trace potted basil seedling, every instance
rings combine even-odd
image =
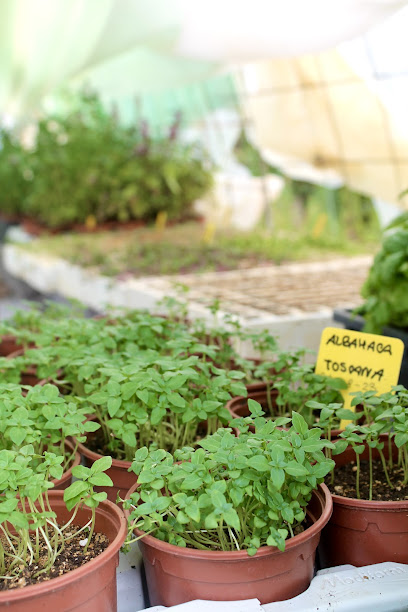
[[[123,543],[126,533],[126,521],[119,508],[106,500],[106,493],[95,493],[94,484],[109,484],[110,479],[104,472],[111,463],[110,458],[104,458],[88,469],[78,465],[72,469],[77,480],[64,491],[53,491],[49,480],[52,468],[47,465],[48,452],[41,456],[36,455],[33,445],[29,444],[16,451],[0,450],[0,579],[2,586],[0,593],[0,606],[6,608],[12,612],[50,610],[84,612],[91,610],[116,610],[116,571],[119,549]],[[34,461],[43,462],[44,470],[31,468]]]
[[[82,407],[78,402],[70,401],[60,395],[57,388],[50,384],[29,388],[26,394],[22,395],[22,386],[15,384],[0,384],[0,449],[16,450],[28,444],[32,444],[36,456],[41,457],[45,450],[57,457],[58,463],[52,474],[55,489],[63,489],[70,485],[72,477],[72,468],[80,463],[80,456],[78,450],[79,441],[85,441],[86,434],[99,428],[98,424],[87,419],[89,411]],[[35,470],[37,463],[36,459],[31,467]],[[39,460],[37,464],[41,467],[43,461]]]
[[[240,372],[226,372],[201,359],[197,356],[184,357],[164,356],[151,352],[141,352],[138,357],[117,364],[107,361],[97,368],[92,379],[87,384],[86,404],[92,408],[101,427],[99,433],[89,437],[86,443],[79,446],[89,465],[101,455],[108,454],[114,458],[113,465],[109,473],[115,485],[108,493],[114,501],[118,491],[123,496],[134,482],[134,474],[128,472],[135,451],[142,446],[153,445],[171,452],[185,445],[193,445],[204,436],[212,433],[221,425],[227,425],[231,417],[224,404],[231,398],[229,391],[245,392],[245,386],[235,379],[242,377]]]
[[[241,432],[237,438],[230,429],[222,428],[199,442],[198,448],[187,447],[174,451],[174,456],[162,449],[139,448],[136,452],[131,467],[139,482],[129,490],[126,503],[129,523],[129,542],[137,539],[143,554],[151,604],[171,606],[193,599],[235,600],[257,598],[263,603],[291,598],[305,590],[313,577],[315,552],[321,531],[331,515],[331,496],[322,481],[334,464],[322,451],[333,444],[320,438],[320,429],[310,429],[302,416],[294,412],[291,419],[265,420],[260,404],[250,402],[252,417],[242,417],[231,422]],[[283,423],[289,428],[285,430],[278,428]],[[248,431],[251,423],[256,431]]]
[[[354,393],[352,404],[360,407],[357,423],[350,423],[339,436],[332,451],[336,465],[328,481],[333,497],[333,515],[323,534],[320,549],[320,558],[325,567],[344,564],[360,566],[389,561],[408,563],[408,550],[406,544],[408,533],[408,391],[399,385],[390,392],[378,395],[372,391]]]

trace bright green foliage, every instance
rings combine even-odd
[[[403,480],[404,486],[408,481],[408,390],[400,385],[395,387],[389,392],[378,395],[372,391],[353,393],[352,405],[360,408],[353,417],[356,422],[348,424],[335,443],[333,454],[342,454],[349,446],[354,450],[356,458],[356,495],[360,499],[360,456],[367,446],[368,454],[370,482],[369,487],[369,499],[372,500],[373,474],[372,466],[373,460],[373,449],[377,451],[381,461],[385,477],[389,487],[393,488],[388,471],[394,467],[402,469],[404,475]],[[322,407],[321,414],[323,418],[319,424],[325,430],[330,420],[328,413],[333,411],[334,405]],[[339,418],[351,418],[340,410],[334,410]],[[398,448],[398,458],[393,458],[393,444]],[[388,450],[388,458],[387,460],[383,450],[386,443]],[[332,478],[335,485],[335,470]]]
[[[363,331],[374,333],[381,333],[384,326],[389,325],[400,328],[408,328],[408,213],[403,213],[390,227],[383,241],[382,247],[375,257],[367,278],[361,290],[362,295],[365,299],[365,303],[355,311],[364,315],[366,323]]]
[[[65,490],[64,499],[69,510],[73,510],[71,518],[63,525],[57,525],[57,516],[50,506],[48,491],[54,485],[49,481],[53,474],[53,470],[61,458],[47,452],[40,456],[36,453],[32,444],[28,444],[16,450],[0,450],[0,574],[3,578],[18,576],[29,565],[38,564],[39,568],[35,576],[49,572],[58,557],[64,548],[64,544],[83,530],[75,527],[75,517],[82,503],[92,508],[91,519],[86,527],[88,531],[84,533],[87,542],[84,548],[85,553],[91,539],[95,524],[95,508],[107,497],[107,493],[96,493],[93,487],[101,481],[106,487],[112,484],[110,478],[103,472],[110,467],[112,461],[110,457],[103,458],[89,470],[90,475],[77,472],[78,480]],[[37,464],[36,470],[31,466]]]
[[[42,456],[45,451],[52,452],[60,458],[59,467],[50,473],[53,478],[61,478],[63,472],[69,465],[75,455],[77,444],[86,440],[86,434],[99,428],[98,424],[85,418],[93,409],[81,407],[78,402],[70,401],[61,396],[56,386],[49,384],[28,388],[27,394],[23,396],[21,386],[17,384],[0,384],[0,449],[16,450],[30,443],[36,456]],[[77,442],[72,450],[64,444],[68,437],[74,438]],[[41,462],[37,461],[30,467],[42,466]]]
[[[29,152],[14,144],[12,134],[3,134],[5,147],[0,150],[0,177],[4,180],[0,197],[0,208],[12,213],[24,212],[49,228],[65,228],[86,221],[90,215],[98,222],[110,220],[125,221],[133,219],[152,220],[161,211],[166,212],[170,218],[179,218],[187,213],[192,203],[211,186],[212,178],[207,157],[198,145],[182,144],[178,139],[179,119],[170,127],[168,136],[152,139],[144,122],[138,127],[126,128],[105,111],[95,95],[83,95],[66,116],[47,116],[39,121],[35,148]]]
[[[267,388],[268,411],[271,416],[290,416],[293,410],[299,411],[311,426],[316,419],[313,407],[310,403],[311,400],[322,403],[343,402],[339,391],[348,387],[342,379],[316,374],[312,365],[300,363],[306,351],[300,350],[287,352],[276,350],[273,360],[261,362],[254,370],[254,379],[265,381]],[[274,390],[279,392],[273,400],[271,393]]]
[[[102,426],[106,448],[116,457],[131,460],[136,448],[153,444],[172,452],[181,446],[194,444],[198,436],[215,431],[221,423],[227,424],[231,416],[224,406],[231,397],[230,391],[246,394],[245,386],[236,382],[243,374],[233,371],[228,372],[219,369],[193,355],[188,357],[162,356],[157,353],[141,353],[127,364],[113,365],[107,362],[98,368],[86,387],[86,404],[92,406]]]
[[[253,556],[259,547],[267,545],[276,546],[283,551],[285,547],[285,540],[305,518],[305,510],[313,491],[333,467],[333,461],[324,457],[323,449],[334,445],[320,438],[320,429],[310,429],[301,415],[293,413],[293,418],[274,421],[263,419],[261,406],[253,401],[252,406],[253,416],[234,420],[232,424],[240,430],[240,436],[236,438],[230,429],[221,429],[201,441],[199,450],[187,447],[175,452],[174,457],[163,450],[154,450],[143,447],[136,452],[131,469],[137,474],[139,486],[131,498],[130,530],[136,528],[172,544],[206,550],[246,550]],[[277,429],[283,423],[289,426],[289,430]],[[255,425],[255,434],[247,430],[250,425]]]
[[[1,187],[0,206],[1,212],[11,218],[15,217],[24,213],[24,204],[29,193],[30,183],[32,176],[32,171],[30,161],[30,153],[25,150],[19,142],[17,137],[1,128],[0,133],[0,183]]]

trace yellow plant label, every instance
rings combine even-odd
[[[344,407],[353,410],[350,404],[352,399],[351,392],[373,390],[379,393],[389,392],[392,386],[397,386],[404,349],[402,339],[349,330],[329,327],[323,330],[315,369],[315,373],[335,377],[340,377],[348,384],[347,389],[341,390],[344,401]]]
[[[203,235],[203,242],[204,244],[209,245],[213,244],[216,230],[216,224],[212,222],[208,222],[205,226],[204,232]]]
[[[165,228],[167,223],[168,215],[166,211],[159,211],[156,216],[155,222],[155,226],[156,230],[161,231]]]
[[[90,230],[94,229],[96,227],[97,223],[96,217],[93,215],[88,215],[85,220],[85,227]]]

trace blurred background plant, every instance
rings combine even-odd
[[[403,213],[388,226],[380,250],[376,255],[367,277],[362,287],[361,293],[365,301],[360,307],[356,308],[355,312],[364,316],[365,320],[365,331],[373,333],[382,333],[384,326],[392,326],[398,328],[408,328],[408,213]]]
[[[0,165],[0,180],[2,187],[0,197],[0,211],[11,216],[24,214],[50,229],[65,229],[81,223],[91,226],[107,221],[154,220],[158,213],[164,213],[168,219],[180,219],[189,215],[193,202],[207,191],[212,183],[212,164],[201,146],[195,143],[184,143],[179,139],[180,115],[176,115],[166,134],[152,137],[147,122],[143,121],[138,125],[125,126],[120,123],[116,114],[107,112],[96,95],[91,93],[81,93],[78,98],[72,97],[69,112],[45,115],[36,126],[36,134],[29,148],[24,146],[13,131],[4,129],[1,134]]]

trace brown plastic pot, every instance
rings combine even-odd
[[[104,491],[107,493],[109,501],[116,502],[117,494],[123,499],[130,488],[135,484],[137,477],[133,472],[127,472],[131,465],[131,461],[120,460],[113,458],[112,461],[112,466],[105,473],[113,480],[113,487],[93,487],[98,491]],[[86,466],[90,467],[94,462],[103,456],[91,450],[79,442],[78,450],[85,459]]]
[[[100,503],[96,511],[95,531],[103,533],[109,540],[109,547],[97,557],[80,567],[62,576],[38,584],[16,589],[0,592],[0,606],[11,612],[85,612],[115,612],[117,608],[116,570],[119,560],[119,550],[124,541],[127,529],[126,520],[120,508],[108,501]],[[63,498],[63,492],[50,490],[48,494],[52,509],[57,513],[58,522],[63,523],[67,522],[72,514],[66,508]],[[74,524],[81,526],[86,524],[91,516],[91,510],[85,506],[79,510]]]
[[[0,356],[6,357],[16,352],[23,350],[23,345],[18,343],[17,337],[12,334],[5,334],[0,337]]]
[[[319,551],[319,557],[322,567],[329,567],[345,564],[361,566],[390,561],[408,564],[408,500],[400,501],[374,501],[352,498],[347,498],[332,493],[333,503],[333,514],[327,526],[323,531]],[[338,466],[349,463],[355,459],[354,451],[349,447],[345,452],[333,458]],[[361,459],[368,459],[368,449],[361,455]],[[388,458],[388,447],[384,445],[384,455]],[[379,455],[374,451],[373,456]]]
[[[43,385],[50,381],[50,379],[40,379],[37,375],[37,370],[36,366],[29,366],[20,374],[20,384],[30,386]],[[8,359],[12,359],[20,356],[24,354],[24,349],[20,349],[10,353],[7,357]]]
[[[252,399],[260,403],[266,414],[269,414],[266,383],[260,382],[247,385],[247,397],[239,396],[232,398],[227,402],[226,407],[234,418],[250,416],[250,411],[248,407],[248,399]],[[278,389],[270,388],[270,396],[272,404],[272,408],[276,406],[276,399],[278,395]]]
[[[321,531],[330,518],[332,507],[331,495],[326,485],[320,485],[317,491],[314,491],[307,509],[307,514],[311,524],[304,532],[286,541],[286,547],[283,553],[275,547],[262,547],[252,558],[244,551],[221,552],[197,550],[175,546],[147,535],[138,541],[143,556],[150,601],[151,605],[171,606],[197,599],[225,601],[258,598],[263,603],[285,600],[294,597],[307,589],[314,575],[315,554]],[[136,489],[136,485],[129,491],[128,496]]]

